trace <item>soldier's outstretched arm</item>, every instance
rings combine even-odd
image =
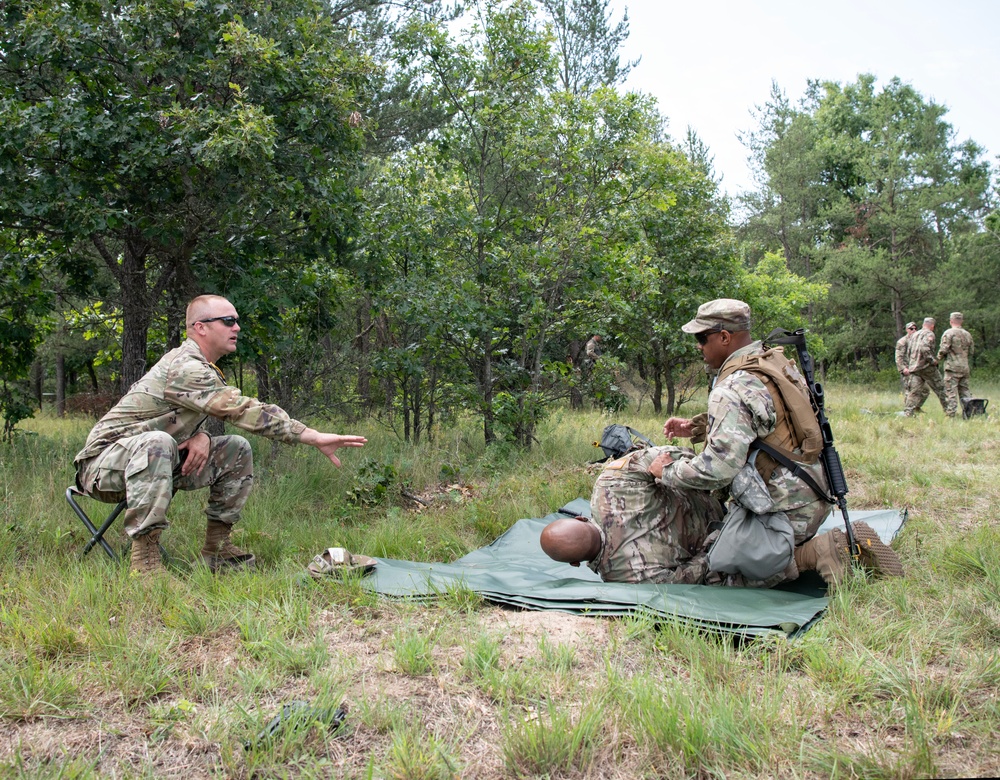
[[[361,447],[368,442],[365,437],[356,435],[344,435],[319,432],[311,428],[306,428],[302,433],[299,439],[300,443],[316,447],[321,452],[337,467],[342,465],[335,453],[340,447]]]
[[[692,434],[692,420],[683,418],[673,417],[668,419],[664,425],[663,432],[667,438],[689,438]]]

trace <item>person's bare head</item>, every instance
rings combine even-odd
[[[584,517],[557,519],[543,529],[540,540],[543,551],[553,560],[577,565],[581,562],[595,560],[600,553],[601,547],[601,537],[599,529]]]
[[[962,328],[964,320],[964,315],[960,312],[953,312],[950,316],[950,321],[951,327],[956,328]]]
[[[926,317],[923,321],[923,328],[933,331],[935,327],[936,322],[933,317]]]
[[[238,315],[234,306],[228,299],[217,295],[203,295],[195,298],[188,305],[186,312],[186,321],[187,335],[198,344],[203,354],[209,361],[214,362],[224,355],[235,351],[239,332]]]

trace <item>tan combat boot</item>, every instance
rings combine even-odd
[[[231,525],[217,521],[209,520],[207,526],[205,543],[201,553],[204,562],[213,573],[222,570],[234,570],[244,568],[255,569],[255,556],[236,547],[229,540],[232,529]]]
[[[849,567],[849,559],[845,534],[837,528],[811,539],[794,550],[794,558],[799,571],[817,571],[831,589],[842,581]]]
[[[130,569],[143,577],[166,573],[166,569],[162,564],[159,542],[162,529],[153,529],[147,533],[132,538],[132,545]]]
[[[816,570],[831,588],[839,583],[848,569],[849,563],[846,534],[838,528],[816,537],[795,549],[795,561],[801,571]],[[895,552],[881,540],[876,531],[866,523],[858,521],[851,524],[857,551],[858,560],[865,569],[876,575],[891,576],[903,576],[903,568],[900,560]]]

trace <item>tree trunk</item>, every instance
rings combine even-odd
[[[494,427],[493,392],[492,359],[492,328],[487,328],[481,340],[482,352],[482,359],[480,369],[480,387],[482,406],[484,438],[485,444],[490,445],[495,439]]]
[[[368,357],[369,351],[369,335],[371,319],[370,300],[366,295],[364,300],[360,302],[357,314],[356,333],[354,347],[357,354],[358,373],[356,386],[358,396],[364,409],[369,412],[373,406],[371,395],[371,376]]]
[[[185,325],[184,318],[184,311],[175,303],[167,307],[167,349],[171,350],[180,346],[181,342],[181,335],[184,330]]]
[[[667,403],[666,414],[671,417],[674,413],[676,408],[676,383],[672,364],[664,367],[664,373],[666,381],[667,393]]]
[[[99,383],[94,364],[93,359],[88,359],[85,364],[91,384],[91,390],[95,395],[99,393]]]
[[[61,347],[57,352],[55,358],[55,391],[56,409],[57,417],[62,418],[65,414],[65,399],[66,383],[65,360]]]
[[[254,364],[257,381],[257,397],[261,402],[270,403],[273,396],[271,385],[270,376],[267,360],[262,355],[257,355],[254,360]]]
[[[147,285],[146,252],[137,253],[127,241],[118,278],[120,285],[123,316],[122,360],[121,373],[121,394],[126,393],[131,386],[144,375],[146,367],[149,326],[152,318],[152,303]]]
[[[653,389],[651,393],[651,399],[654,411],[658,416],[662,416],[662,402],[663,384],[662,379],[664,362],[663,357],[662,345],[657,339],[653,344],[652,364],[648,367],[647,371],[652,374],[653,382]]]
[[[31,368],[31,382],[32,392],[40,411],[42,409],[43,395],[44,365],[37,357],[33,362]]]

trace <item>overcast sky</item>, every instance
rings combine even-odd
[[[753,129],[752,109],[767,102],[773,79],[795,105],[804,93],[808,79],[854,82],[859,73],[873,73],[882,84],[895,76],[949,109],[945,119],[955,128],[958,140],[972,139],[986,149],[986,157],[995,164],[1000,153],[1000,0],[841,0],[829,3],[800,0],[687,0],[612,0],[616,20],[627,6],[631,33],[623,54],[629,59],[642,58],[625,86],[655,96],[673,137],[680,141],[690,125],[708,146],[724,189],[733,196],[752,184],[744,150],[736,133]]]

